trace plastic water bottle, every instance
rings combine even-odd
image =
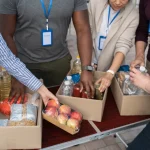
[[[62,95],[68,96],[72,96],[73,89],[73,85],[69,82],[71,81],[66,81],[68,80],[64,81],[64,83],[62,89]]]
[[[131,83],[130,78],[129,80],[130,76],[129,75],[125,75],[125,79],[123,83],[123,89],[122,87],[123,93],[123,94],[128,95],[132,95],[136,94],[137,91],[137,87]]]
[[[137,94],[138,95],[142,95],[149,94],[143,90],[144,89],[138,88],[137,91],[136,95]],[[148,73],[147,72],[147,69],[143,66],[140,66],[139,71],[144,74]]]
[[[77,59],[73,62],[73,65],[71,73],[73,74],[77,74],[77,73],[81,74],[81,63],[79,55],[75,58]]]
[[[66,78],[68,79],[66,80],[70,82],[73,87],[74,83],[72,79],[72,76],[67,76]]]

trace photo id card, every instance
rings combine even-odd
[[[53,40],[53,34],[52,29],[47,29],[49,30],[42,30],[42,46],[51,46],[53,41],[52,38]]]
[[[99,39],[99,44],[98,49],[101,50],[103,49],[104,43],[106,39],[106,37],[104,36],[100,36]]]

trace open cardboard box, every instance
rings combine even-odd
[[[37,125],[35,126],[12,126],[0,127],[0,149],[37,149],[41,148],[42,142],[42,118],[41,114],[42,110],[42,99],[40,98],[39,106],[38,108]],[[4,119],[7,118],[7,117],[1,114],[0,115],[0,119]],[[32,91],[27,90],[28,93],[32,94],[34,94],[30,92]]]
[[[69,133],[73,135],[79,132],[79,130],[76,130],[67,126],[67,125],[60,124],[57,120],[57,119],[51,117],[47,115],[43,112],[42,111],[43,117],[44,119],[56,126]]]
[[[61,85],[59,89],[56,94],[56,95],[58,98],[60,102],[61,103],[69,105],[72,109],[76,110],[82,113],[83,117],[83,119],[87,120],[98,121],[96,122],[101,122],[103,114],[105,104],[107,95],[107,89],[104,93],[103,100],[99,100],[91,99],[82,98],[67,96],[61,95],[62,85]],[[97,71],[96,71],[93,73],[94,77],[94,81],[98,80],[104,73]]]
[[[125,116],[142,115],[150,115],[150,95],[124,95],[116,78],[117,77],[115,77],[112,82],[111,87],[112,92],[118,108],[120,115]]]

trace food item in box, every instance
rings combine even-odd
[[[57,118],[58,116],[58,111],[56,107],[46,107],[45,113],[49,116],[51,116],[53,118]]]
[[[70,116],[71,112],[71,108],[67,105],[61,105],[59,108],[59,113],[61,114],[65,114],[69,116]]]
[[[60,104],[55,101],[57,100],[49,100],[46,107],[54,107],[59,108],[60,106]]]
[[[8,119],[0,119],[0,126],[7,126],[8,122]]]
[[[75,84],[73,88],[73,92],[72,96],[75,97],[80,97],[81,94],[80,89],[80,85],[79,84]]]
[[[0,112],[5,115],[9,116],[11,112],[11,106],[14,102],[14,98],[15,99],[14,97],[10,102],[9,99],[10,98],[8,98],[4,99],[1,103],[0,101]],[[16,103],[19,104],[23,101],[22,100],[21,96],[20,96],[17,101]],[[28,98],[26,94],[25,96],[24,102],[25,104],[28,100]]]
[[[81,94],[81,98],[88,98],[88,94],[87,91],[83,90],[82,90]]]
[[[58,122],[61,124],[67,125],[66,124],[68,120],[68,116],[65,114],[59,114],[57,118]]]
[[[125,72],[121,71],[117,73],[117,79],[119,83],[119,84],[121,88],[125,79],[125,75],[129,75],[129,72]]]
[[[80,123],[82,120],[82,114],[76,111],[73,111],[70,116],[70,118],[78,120]]]
[[[71,118],[67,121],[67,126],[76,130],[79,130],[80,126],[80,122],[78,120]]]
[[[8,125],[11,126],[34,126],[36,125],[37,113],[37,107],[31,104],[13,104],[11,108],[11,113],[10,120]]]
[[[100,86],[100,84],[95,84],[95,99],[99,100],[103,100],[103,94],[104,93],[100,92],[99,88]]]

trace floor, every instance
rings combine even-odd
[[[123,143],[122,144],[118,137],[115,138],[112,134],[111,136],[108,136],[102,139],[93,141],[83,144],[69,148],[65,149],[66,150],[126,150],[126,149]],[[119,134],[126,143],[130,143],[143,129],[146,126],[141,126],[134,128],[119,132]]]

